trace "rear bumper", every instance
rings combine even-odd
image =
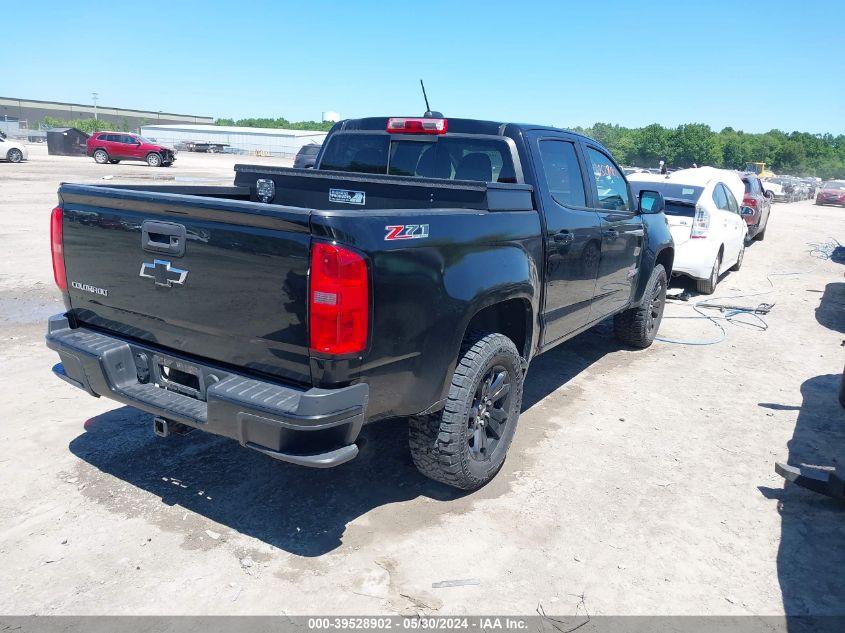
[[[330,467],[342,464],[357,456],[358,449],[355,443],[364,422],[368,400],[368,384],[359,384],[337,389],[301,389],[249,378],[218,367],[195,362],[82,327],[72,329],[65,315],[56,315],[48,321],[47,346],[59,354],[61,362],[52,369],[58,377],[94,396],[103,396],[167,419],[215,434],[238,440],[242,445],[259,451],[279,460],[311,467]],[[168,380],[162,367],[171,368],[195,376],[195,380],[179,382]]]
[[[680,244],[676,244],[675,253],[675,258],[673,262],[673,273],[687,275],[696,279],[709,279],[718,251],[719,245],[713,240],[705,238],[706,239],[690,239]]]

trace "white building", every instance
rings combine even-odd
[[[192,142],[215,143],[227,146],[224,151],[252,155],[265,155],[293,157],[304,144],[321,144],[328,133],[319,131],[223,126],[200,124],[185,124],[183,125],[145,125],[141,127],[141,134],[148,138],[154,139],[159,143],[170,145]]]

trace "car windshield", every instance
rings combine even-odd
[[[155,144],[155,141],[146,138],[141,136],[136,137],[136,139],[145,144]]]
[[[833,182],[828,182],[823,185],[823,189],[845,190],[845,181],[831,181]]]
[[[692,203],[696,203],[703,192],[703,187],[669,182],[640,182],[634,181],[630,183],[636,195],[643,190],[657,191],[662,194],[665,199],[670,199],[679,200]]]

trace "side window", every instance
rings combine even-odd
[[[590,160],[598,194],[598,204],[600,208],[612,210],[630,210],[628,190],[626,180],[606,155],[592,148],[587,148],[588,155]]]
[[[739,208],[736,200],[731,190],[726,187],[722,184],[728,204],[728,210],[734,213],[739,214]]]
[[[137,142],[136,138],[132,136],[128,135],[121,135],[121,142],[125,143],[126,144],[133,144]]]
[[[723,186],[719,182],[714,188],[712,196],[715,206],[719,209],[724,210],[728,210],[728,203]]]
[[[586,206],[586,198],[581,171],[573,143],[560,140],[542,140],[539,144],[541,159],[547,185],[551,196],[559,205],[582,207]]]

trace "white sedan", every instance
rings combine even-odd
[[[627,177],[637,195],[641,189],[658,190],[666,200],[666,216],[675,244],[675,256],[673,272],[686,275],[696,280],[697,290],[704,294],[711,294],[715,291],[721,275],[728,270],[739,270],[744,256],[747,226],[741,214],[740,202],[744,194],[744,185],[736,172],[706,167],[681,170],[665,175],[635,173]]]
[[[28,153],[26,147],[21,143],[7,139],[4,134],[0,134],[0,160],[5,160],[13,163],[17,163],[28,158]]]

